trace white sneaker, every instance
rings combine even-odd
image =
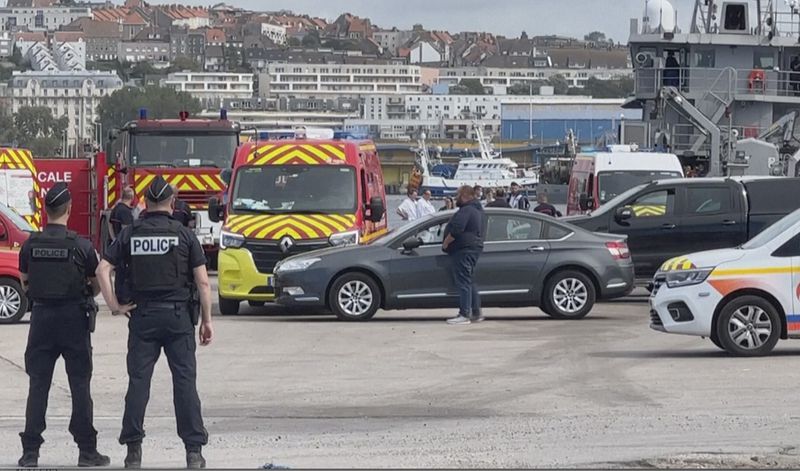
[[[447,324],[454,325],[467,325],[471,324],[471,322],[470,318],[459,315],[459,316],[446,320]]]

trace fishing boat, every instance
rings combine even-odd
[[[535,168],[521,168],[512,159],[503,157],[501,153],[494,148],[489,137],[485,134],[482,126],[474,124],[474,129],[477,139],[480,155],[471,155],[460,159],[452,177],[434,171],[435,168],[441,168],[441,156],[432,157],[425,141],[426,135],[421,134],[416,151],[417,159],[411,181],[420,187],[431,191],[432,195],[440,197],[455,194],[458,188],[465,185],[474,186],[479,185],[485,188],[507,188],[513,183],[517,183],[525,191],[533,191],[539,181],[539,171]]]

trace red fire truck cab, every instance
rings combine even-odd
[[[181,112],[179,119],[148,119],[146,111],[142,109],[138,120],[130,122],[123,127],[110,133],[110,141],[105,153],[105,159],[108,165],[102,190],[106,208],[111,209],[119,199],[124,188],[129,186],[133,188],[139,201],[154,177],[161,176],[179,189],[178,198],[188,203],[194,214],[194,231],[209,255],[214,259],[218,249],[221,224],[209,220],[207,211],[210,198],[218,196],[224,191],[225,185],[220,176],[222,170],[231,167],[239,141],[240,128],[238,124],[227,119],[227,113],[222,109],[219,119],[189,119],[187,112]],[[105,232],[107,225],[103,220],[100,230]]]

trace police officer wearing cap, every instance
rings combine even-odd
[[[201,345],[209,345],[213,337],[211,314],[211,293],[203,250],[194,234],[172,217],[174,198],[173,190],[163,178],[157,176],[145,193],[147,209],[140,219],[124,229],[105,254],[98,269],[98,279],[104,297],[114,315],[130,315],[127,364],[129,380],[120,443],[128,446],[125,468],[137,468],[141,466],[144,415],[150,392],[150,384],[154,366],[163,348],[172,373],[174,401],[178,433],[186,447],[187,468],[193,469],[206,467],[200,448],[207,443],[208,437],[201,414],[201,405],[196,388],[196,367],[194,326],[200,316],[199,340]],[[115,269],[128,285],[131,303],[122,305],[112,287],[111,272]],[[195,297],[199,297],[200,313],[196,312]]]
[[[97,452],[97,432],[93,425],[93,404],[90,391],[92,368],[92,354],[90,330],[94,326],[87,309],[87,298],[96,296],[99,292],[96,271],[98,264],[97,255],[89,241],[79,237],[66,227],[71,212],[71,197],[66,183],[58,182],[47,192],[45,202],[48,224],[42,232],[33,234],[22,246],[19,257],[19,265],[22,281],[33,304],[27,348],[25,354],[25,368],[30,380],[26,411],[25,431],[21,434],[23,455],[18,464],[22,467],[36,467],[46,425],[45,419],[49,393],[56,361],[60,355],[64,359],[72,400],[72,412],[69,429],[79,448],[78,467],[108,466],[111,460]]]

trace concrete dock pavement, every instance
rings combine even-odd
[[[647,303],[638,298],[600,305],[583,321],[552,321],[536,309],[488,309],[485,324],[450,327],[443,322],[451,311],[382,312],[370,323],[342,323],[324,315],[288,315],[278,307],[244,308],[241,317],[215,317],[216,337],[213,346],[198,349],[199,385],[210,442],[204,452],[211,467],[257,468],[269,462],[291,467],[623,467],[661,466],[670,467],[799,465],[795,440],[800,417],[790,406],[800,375],[795,365],[800,354],[800,342],[782,342],[772,358],[733,359],[699,338],[663,335],[648,329]],[[125,369],[127,322],[102,311],[93,340],[95,370],[93,380],[96,424],[102,451],[111,455],[115,466],[121,466],[125,451],[117,442],[127,381]],[[14,467],[20,453],[18,433],[23,427],[27,385],[23,355],[29,324],[0,326],[0,438],[0,467]],[[156,368],[146,422],[144,467],[184,467],[183,447],[176,435],[170,375],[163,356]],[[62,364],[59,360],[51,394],[48,425],[40,463],[45,467],[75,465],[78,453],[67,431],[70,409],[69,392]]]

